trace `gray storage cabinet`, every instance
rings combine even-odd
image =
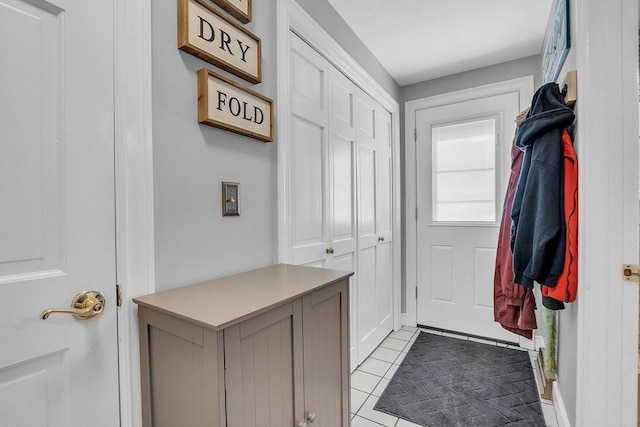
[[[281,264],[236,275],[148,295],[133,299],[139,306],[139,317],[143,427],[207,426],[215,427],[349,427],[349,279],[351,272]]]

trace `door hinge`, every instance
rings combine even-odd
[[[122,305],[122,289],[120,284],[116,284],[116,303],[118,307],[121,307]]]
[[[417,128],[414,128],[414,141],[418,142],[417,141]]]
[[[418,208],[416,208],[415,211],[415,219],[417,222],[418,218]]]
[[[415,292],[415,296],[417,300],[418,298],[418,289],[416,285]]]
[[[640,265],[635,265],[628,264],[623,266],[623,280],[629,282],[640,283]]]

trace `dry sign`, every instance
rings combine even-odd
[[[220,13],[200,0],[178,0],[178,48],[196,56],[244,79],[253,83],[261,83],[261,39],[242,27],[226,18]]]
[[[273,141],[273,101],[258,93],[231,80],[217,74],[210,70],[203,68],[198,71],[198,122],[268,142]]]

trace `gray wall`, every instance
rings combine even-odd
[[[539,55],[529,57],[481,68],[406,86],[401,88],[401,101],[403,102],[470,88],[503,81],[529,75],[534,75],[534,84],[536,88],[541,85],[540,59]]]
[[[406,199],[405,194],[405,176],[404,172],[405,148],[404,122],[405,118],[404,106],[405,102],[451,92],[526,76],[534,75],[534,84],[536,88],[541,85],[540,56],[536,55],[521,59],[439,78],[402,87],[400,94],[400,100],[401,116],[404,120],[400,130],[401,152],[402,190],[401,194],[402,206],[405,206]],[[402,276],[402,312],[406,312],[405,302],[406,286],[404,266]],[[402,228],[403,241],[406,241],[406,226],[403,215]],[[403,245],[403,260],[405,256],[406,249]],[[542,325],[540,317],[537,322]]]
[[[271,264],[277,262],[277,131],[274,142],[266,144],[250,138],[198,124],[196,118],[196,71],[203,67],[207,67],[275,100],[277,92],[276,65],[276,37],[277,21],[276,0],[253,0],[253,21],[244,26],[262,39],[263,82],[256,86],[177,49],[176,34],[176,0],[153,0],[152,5],[152,19],[154,186],[156,290],[163,290]],[[399,88],[395,82],[336,13],[326,0],[298,0],[311,16],[317,21],[393,96],[398,98]],[[223,180],[240,182],[240,217],[221,217],[221,184]]]
[[[254,85],[177,49],[176,32],[176,0],[153,0],[152,5],[153,123],[156,288],[162,290],[271,264],[277,261],[276,228],[276,142],[266,144],[257,140],[198,124],[196,117],[196,71],[204,66],[274,99],[276,95],[276,17],[275,0],[253,2],[253,21],[245,27],[262,39],[263,83]],[[240,182],[240,215],[236,217],[221,217],[221,184],[223,180]]]

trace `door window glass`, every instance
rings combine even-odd
[[[496,221],[496,118],[490,118],[453,124],[432,126],[432,201],[434,222],[477,222],[490,223]]]

